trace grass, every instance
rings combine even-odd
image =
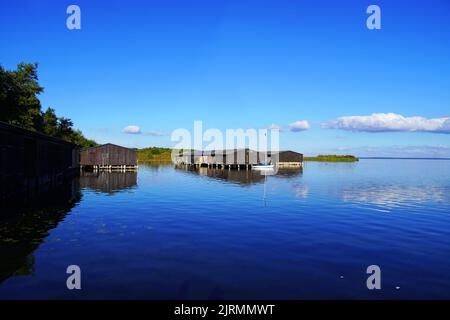
[[[304,157],[304,161],[310,161],[329,162],[355,162],[360,160],[356,157],[351,155],[319,155],[315,157]]]
[[[150,147],[149,148],[145,148],[141,149],[138,150],[137,157],[139,162],[169,162],[171,161],[171,157],[172,149],[168,148]]]

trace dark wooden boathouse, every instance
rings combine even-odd
[[[289,151],[279,151],[278,154],[278,158],[277,163],[279,167],[301,167],[303,163],[303,154],[296,152],[288,150]]]
[[[266,164],[273,164],[279,167],[302,167],[303,163],[303,154],[292,151],[280,151],[274,152],[268,151],[264,152],[247,149],[214,150],[210,151],[199,151],[193,150],[187,151],[183,151],[173,157],[173,162],[178,165],[184,165],[206,167],[213,167],[235,169],[249,169],[254,165],[263,163]]]
[[[109,143],[106,144],[85,149],[80,152],[80,165],[82,168],[103,169],[123,169],[125,170],[137,168],[137,149],[132,149]]]
[[[43,193],[61,184],[65,179],[78,173],[79,149],[77,145],[52,137],[2,122],[0,122],[0,200],[3,204],[9,202],[28,200],[39,194]]]

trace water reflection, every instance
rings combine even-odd
[[[448,189],[441,188],[433,186],[424,187],[416,186],[397,186],[391,185],[379,186],[363,186],[346,189],[342,191],[342,199],[347,202],[351,202],[365,204],[371,204],[390,209],[407,205],[416,205],[420,203],[432,202],[441,203],[448,203],[450,200],[450,193]]]
[[[86,188],[105,193],[111,194],[137,186],[137,172],[82,172],[79,177],[66,182],[61,186],[41,194],[38,199],[30,199],[20,204],[16,202],[13,206],[5,207],[2,203],[2,210],[5,214],[0,221],[0,283],[13,276],[30,275],[34,273],[34,258],[33,253],[41,244],[48,235],[50,230],[56,228],[71,210],[81,199],[80,188]]]
[[[244,186],[249,186],[253,184],[264,183],[266,175],[264,171],[246,170],[233,170],[213,168],[202,167],[198,168],[183,166],[176,166],[175,169],[182,171],[192,174],[196,175],[203,176],[214,179]],[[279,169],[273,177],[280,178],[292,178],[300,176],[303,172],[302,168],[282,168],[284,169]]]
[[[96,172],[82,172],[79,179],[81,188],[83,189],[87,188],[99,192],[111,194],[118,192],[122,190],[129,189],[133,188],[137,186],[137,172],[133,171],[119,172],[98,171]]]
[[[279,168],[277,172],[274,176],[275,178],[292,179],[297,178],[303,174],[303,168],[299,168],[294,167],[290,168]]]
[[[34,264],[33,252],[38,248],[43,241],[49,234],[49,230],[56,228],[59,222],[63,220],[69,211],[80,201],[81,197],[78,179],[74,179],[65,183],[57,189],[51,190],[47,193],[39,198],[39,202],[34,201],[20,205],[16,203],[15,214],[9,218],[1,219],[0,224],[0,283],[12,276],[33,274]]]
[[[298,184],[294,184],[292,188],[295,196],[296,198],[300,198],[307,199],[310,193],[309,186],[307,185]]]
[[[88,267],[89,289],[77,293],[77,298],[94,299],[168,299],[173,298],[196,299],[307,299],[374,298],[365,288],[365,278],[361,280],[361,271],[377,257],[376,263],[384,266],[390,275],[385,281],[386,287],[378,298],[449,298],[449,287],[450,209],[450,163],[433,163],[362,161],[355,166],[308,163],[304,173],[300,170],[283,170],[267,178],[254,171],[183,170],[164,165],[140,166],[138,182],[122,173],[83,174],[81,179],[84,195],[79,205],[71,209],[76,202],[59,205],[42,206],[0,225],[0,298],[12,299],[73,298],[74,293],[65,289],[65,268],[72,263]],[[389,210],[392,214],[374,214],[373,210]],[[64,197],[57,195],[52,198],[61,202]]]

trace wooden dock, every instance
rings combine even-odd
[[[182,151],[171,160],[177,165],[181,165],[197,167],[220,168],[218,169],[250,170],[254,165],[261,164],[273,164],[279,167],[303,167],[303,154],[292,151],[266,152],[255,151],[250,149],[233,149],[235,150],[205,151],[197,151],[193,150],[189,151]]]

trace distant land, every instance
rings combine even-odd
[[[171,157],[172,149],[170,148],[153,147],[150,147],[146,148],[138,149],[137,155],[138,161],[143,162],[169,162],[171,161]]]
[[[450,158],[442,158],[424,157],[359,157],[359,159],[381,159],[400,160],[450,160]]]
[[[143,162],[170,162],[171,158],[172,148],[152,147],[145,148],[138,149],[138,161]],[[309,161],[332,162],[356,162],[360,159],[352,155],[320,155],[313,157],[304,157],[304,161]]]
[[[304,161],[309,161],[328,162],[356,162],[360,160],[356,157],[352,155],[317,155],[319,156],[311,157],[304,157]]]
[[[358,157],[351,155],[320,155],[316,156],[305,156],[304,161],[332,162],[356,162],[360,159],[401,160],[450,160],[450,158],[417,157]],[[138,149],[138,160],[141,162],[170,162],[171,158],[172,148],[154,147],[149,147],[147,148]]]

